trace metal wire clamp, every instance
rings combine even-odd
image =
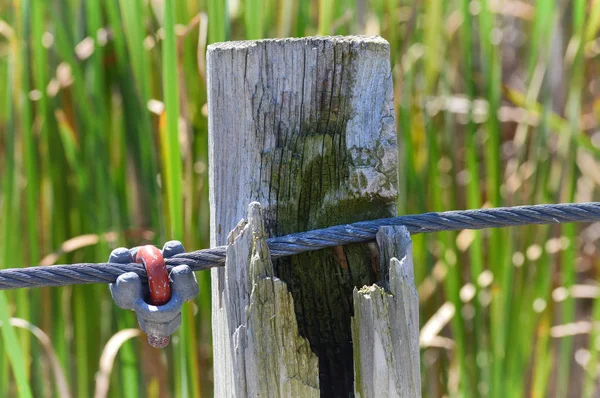
[[[112,251],[108,262],[122,264],[136,262],[144,265],[148,276],[148,284],[143,283],[136,273],[130,272],[120,275],[114,283],[108,284],[113,298],[118,307],[135,311],[137,315],[139,326],[148,336],[148,341],[151,346],[158,348],[162,348],[169,344],[170,337],[179,327],[181,323],[181,307],[185,301],[191,300],[198,294],[199,290],[195,276],[189,265],[182,265],[174,267],[169,275],[164,259],[185,252],[182,244],[177,241],[168,241],[164,246],[162,251],[151,245],[131,249],[119,248]]]

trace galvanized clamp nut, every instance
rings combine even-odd
[[[139,326],[148,336],[149,344],[160,349],[169,343],[169,336],[177,330],[181,323],[181,307],[185,301],[193,299],[200,291],[193,271],[186,265],[181,265],[173,268],[168,276],[170,284],[170,298],[165,304],[159,305],[148,304],[148,301],[152,302],[148,290],[148,285],[142,282],[139,276],[135,272],[130,272],[120,275],[115,283],[111,283],[109,286],[113,299],[118,307],[135,311],[137,315]],[[117,248],[111,252],[109,262],[121,264],[135,262],[139,248],[139,246],[130,250],[123,248]],[[177,241],[170,241],[165,244],[162,251],[162,257],[167,258],[185,251],[182,244]]]

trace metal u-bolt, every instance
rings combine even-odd
[[[150,245],[146,245],[138,249],[134,259],[136,263],[140,263],[144,265],[148,277],[149,295],[149,304],[160,306],[167,304],[171,298],[171,291],[168,271],[162,254],[160,250],[154,246]],[[148,334],[148,343],[155,348],[162,348],[168,345],[171,337],[152,334]]]
[[[181,324],[181,308],[185,302],[193,299],[199,293],[198,285],[193,272],[188,265],[179,265],[174,267],[169,271],[165,264],[165,259],[185,252],[183,245],[178,241],[168,241],[163,247],[162,251],[153,246],[138,247],[133,249],[119,248],[112,251],[108,263],[126,264],[136,262],[144,265],[148,279],[148,283],[143,283],[139,275],[134,272],[128,272],[120,275],[115,282],[109,284],[110,291],[114,301],[119,308],[132,310],[136,312],[137,317],[140,328],[148,335],[148,341],[151,346],[158,348],[166,347],[170,340],[169,336],[175,332]]]

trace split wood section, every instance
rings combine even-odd
[[[208,47],[207,63],[209,125],[211,240],[213,246],[229,244],[226,268],[212,269],[213,331],[215,374],[215,396],[350,396],[355,393],[353,330],[351,318],[354,313],[353,288],[372,284],[385,278],[376,244],[356,244],[297,255],[271,262],[263,238],[362,220],[389,217],[396,215],[397,179],[397,149],[388,42],[378,37],[320,37],[219,43]],[[255,205],[247,207],[253,201],[260,202],[262,211]]]
[[[355,368],[355,392],[357,397],[419,397],[421,389],[420,380],[419,321],[418,315],[419,307],[418,295],[414,283],[414,270],[412,258],[412,243],[406,227],[380,227],[377,237],[381,255],[381,266],[384,271],[384,279],[380,285],[373,285],[354,290],[354,303],[355,313],[352,322]]]

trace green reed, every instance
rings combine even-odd
[[[29,0],[0,3],[0,72],[3,77],[0,104],[0,266],[17,267],[38,263],[69,239],[81,236],[82,245],[62,251],[56,262],[105,261],[112,248],[181,239],[189,251],[209,246],[208,193],[208,143],[205,71],[201,61],[210,42],[321,34],[380,34],[390,42],[399,143],[399,212],[403,214],[477,207],[598,199],[597,188],[583,189],[591,178],[578,162],[585,156],[598,160],[600,151],[591,136],[600,117],[594,71],[599,57],[594,45],[600,26],[600,0],[579,0],[565,6],[551,1],[519,2],[520,9],[489,1],[419,2],[404,0],[243,1],[239,2],[172,0],[64,0],[53,2]],[[597,253],[582,255],[585,239],[580,233],[585,226],[569,225],[560,228],[528,227],[466,233],[447,233],[414,237],[415,276],[421,292],[432,282],[435,290],[421,296],[422,326],[448,301],[456,311],[440,334],[451,341],[451,347],[422,347],[423,396],[570,396],[580,384],[583,396],[594,397],[598,354],[598,331],[592,328],[586,345],[570,336],[553,338],[553,326],[600,319],[600,300],[587,307],[585,300],[569,296],[556,302],[552,292],[592,283],[599,269]],[[137,326],[134,315],[115,308],[105,286],[25,290],[0,294],[3,339],[0,345],[0,394],[57,395],[44,350],[27,332],[10,328],[9,317],[24,318],[48,333],[73,396],[91,396],[101,354],[109,339],[120,330]],[[121,345],[111,376],[110,396],[211,396],[210,274],[198,273],[201,295],[183,309],[183,324],[170,349],[157,353],[138,337]],[[467,302],[460,291],[472,285],[476,296]],[[588,352],[586,364],[572,362],[576,352]],[[569,242],[558,249],[550,249],[557,242]]]

